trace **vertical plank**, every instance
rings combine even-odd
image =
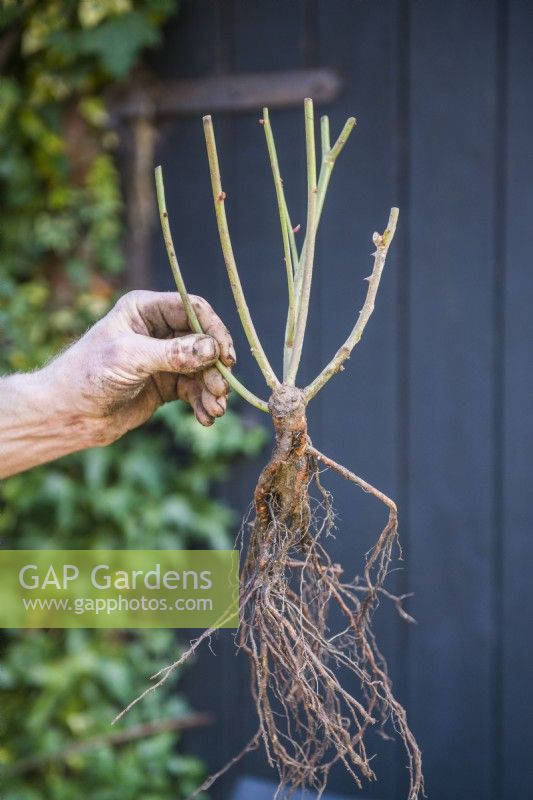
[[[231,209],[234,215],[235,244],[250,304],[253,308],[258,329],[268,350],[269,357],[278,377],[282,378],[282,355],[287,299],[286,276],[276,199],[263,129],[259,123],[262,110],[260,106],[253,113],[238,116],[232,119],[232,142],[235,188]],[[304,2],[297,0],[285,6],[282,22],[271,3],[251,4],[243,0],[235,0],[234,21],[234,71],[255,71],[298,68],[302,66],[301,39],[304,21]],[[285,189],[294,215],[301,216],[300,189],[303,179],[303,95],[302,105],[270,112]],[[264,382],[260,375],[258,389],[265,395]],[[256,365],[252,363],[251,379],[259,372]],[[250,363],[247,348],[243,348],[244,360]]]
[[[406,560],[401,571],[396,574],[395,590],[398,595],[408,595],[417,589],[412,580],[411,559],[411,527],[409,515],[409,465],[410,453],[409,402],[410,396],[409,365],[410,361],[409,338],[410,321],[409,300],[411,269],[409,249],[410,201],[410,58],[410,0],[394,0],[395,41],[394,49],[395,118],[394,122],[395,182],[401,217],[394,243],[397,273],[395,290],[396,294],[396,395],[395,399],[397,426],[396,435],[396,450],[397,500],[400,513],[400,537]],[[403,624],[397,630],[396,690],[408,713],[408,721],[413,725],[410,702],[408,653],[412,635],[419,635],[416,627]],[[405,755],[403,751],[397,753],[396,766],[396,796],[405,797],[408,791],[408,774],[405,768]],[[424,750],[424,743],[420,738],[420,732],[414,727],[414,733],[420,747]]]
[[[218,115],[214,120],[231,234],[245,293],[264,345],[277,369],[280,365],[285,309],[284,267],[274,191],[262,128],[258,124],[260,108],[251,115]],[[173,78],[229,70],[240,72],[302,67],[303,58],[304,1],[296,0],[284,11],[282,23],[272,4],[259,5],[230,0],[204,1],[200,3],[188,2],[183,5],[183,23],[170,32],[166,51],[161,58],[163,75]],[[190,290],[208,297],[233,332],[238,358],[237,373],[259,396],[268,397],[268,391],[248,347],[234,307],[219,246],[214,216],[201,120],[178,120],[168,124],[160,150],[167,178],[168,204],[173,225],[176,246]],[[209,710],[217,719],[212,729],[187,736],[185,745],[204,759],[210,772],[218,769],[234,756],[258,727],[249,689],[249,668],[246,658],[236,655],[232,637],[221,635],[215,645],[216,657],[204,652],[183,683],[193,707]],[[302,178],[302,114],[299,108],[275,113],[273,122],[281,150],[285,153],[284,172],[290,200],[298,196]],[[209,794],[215,800],[227,797],[239,774],[248,772],[273,777],[262,751],[252,754],[212,787]],[[233,486],[225,492],[225,498],[244,515],[250,499],[261,462],[238,470]],[[156,241],[158,285],[171,289],[171,281],[162,246]],[[244,407],[244,413],[250,420],[269,424],[264,416]]]
[[[274,369],[281,378],[287,288],[275,193],[263,130],[259,123],[263,108],[258,107],[256,111],[227,118],[228,132],[226,143],[225,170],[228,189],[227,209],[241,277],[258,332]],[[232,70],[242,72],[302,68],[301,40],[305,13],[303,0],[298,0],[285,4],[281,16],[275,3],[250,3],[246,0],[233,0],[232,23]],[[292,208],[302,181],[302,113],[299,107],[272,111],[271,118],[287,195]],[[238,684],[231,721],[234,728],[233,753],[257,730],[257,713],[250,696],[248,659],[244,658],[239,663]],[[248,384],[263,397],[268,397],[268,390],[236,321],[233,327],[236,333],[242,373]],[[239,775],[248,774],[274,779],[276,775],[268,766],[262,746],[233,770],[228,782],[233,783]],[[243,512],[250,500],[261,464],[256,464],[244,478]],[[226,283],[222,291],[229,317],[235,319],[233,299]],[[220,798],[229,796],[221,792]]]
[[[157,162],[163,164],[168,207],[176,249],[188,288],[192,292],[206,297],[224,318],[224,311],[220,307],[220,288],[223,282],[224,265],[220,261],[201,115],[196,118],[168,120],[161,125]],[[231,632],[222,631],[213,639],[212,650],[204,649],[192,666],[185,670],[179,689],[194,709],[211,713],[215,719],[215,723],[204,730],[186,733],[180,748],[182,752],[195,754],[203,760],[209,773],[218,770],[238,749],[233,737],[235,705],[233,693],[236,687],[234,679],[235,650]],[[166,31],[165,44],[158,57],[156,66],[158,77],[172,79],[209,75],[220,70],[225,57],[225,29],[220,12],[220,4],[214,0],[184,0],[180,5],[179,12]],[[158,228],[154,233],[155,289],[175,290],[161,235]],[[181,631],[179,639],[186,644],[196,633],[192,631]],[[223,497],[235,507],[239,507],[238,499],[233,495]],[[222,784],[216,791],[229,789]],[[224,796],[213,792],[212,798]]]
[[[348,116],[354,115],[359,122],[335,168],[326,202],[317,253],[315,288],[320,297],[320,317],[311,320],[311,336],[315,347],[308,365],[314,375],[344,340],[362,306],[367,286],[363,279],[371,272],[372,233],[385,228],[390,207],[397,204],[394,163],[394,18],[392,1],[357,3],[346,0],[333,0],[319,3],[318,39],[320,64],[337,67],[343,79],[342,97],[328,110],[334,139]],[[315,402],[315,414],[311,406],[311,432],[315,445],[392,496],[396,496],[396,298],[396,251],[393,243],[373,315],[360,344],[355,349],[345,371],[332,379]],[[336,540],[327,543],[335,558],[342,563],[348,576],[361,571],[365,554],[384,524],[385,510],[371,498],[357,492],[353,486],[330,474],[323,478],[332,491],[339,518]],[[377,756],[373,763],[379,781],[363,787],[365,798],[399,797],[396,790],[396,757],[400,744],[371,737],[367,748]],[[391,607],[383,605],[376,621],[378,639],[386,655],[393,680],[398,676],[396,653],[397,616]],[[351,796],[355,788],[349,776],[340,770],[334,774],[331,790]],[[354,681],[349,687],[357,694],[358,688]]]
[[[151,58],[151,64],[161,79],[193,78],[210,74],[217,69],[220,47],[220,24],[217,0],[181,0],[177,5],[177,13],[171,17],[164,29],[164,46],[154,52]]]
[[[216,230],[211,223],[212,207],[201,118],[175,118],[160,123],[160,140],[156,160],[163,165],[168,208],[177,252],[188,288],[193,293],[211,296],[214,275],[211,264],[217,247]],[[179,12],[169,25],[165,35],[164,46],[158,54],[153,67],[161,80],[208,75],[216,70],[219,35],[219,24],[216,0],[182,0]],[[157,224],[154,231],[154,284],[159,289],[175,289],[159,227]]]
[[[508,101],[506,119],[507,169],[505,193],[506,214],[501,223],[505,225],[505,273],[504,294],[497,299],[503,304],[505,317],[504,352],[504,382],[503,563],[503,597],[502,728],[503,738],[501,754],[503,758],[502,797],[507,800],[530,795],[533,782],[533,769],[531,764],[533,704],[530,683],[533,672],[533,639],[530,622],[533,599],[531,568],[533,561],[533,510],[530,502],[533,442],[531,355],[533,338],[533,317],[531,311],[533,292],[533,271],[531,267],[531,208],[533,204],[533,165],[531,157],[531,131],[533,127],[533,108],[531,88],[533,73],[533,7],[523,0],[512,0],[509,4],[507,92]]]
[[[428,795],[435,800],[489,797],[494,776],[492,756],[493,706],[492,644],[493,630],[493,420],[493,252],[496,53],[496,3],[452,0],[446,3],[413,1],[411,36],[411,205],[410,248],[411,270],[410,305],[411,465],[410,469],[411,581],[416,590],[414,609],[422,633],[411,637],[409,707],[423,746]]]

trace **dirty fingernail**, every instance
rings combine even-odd
[[[210,359],[216,356],[216,346],[214,340],[208,336],[196,339],[193,349],[193,352],[201,358]]]

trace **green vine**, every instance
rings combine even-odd
[[[172,0],[5,0],[0,5],[0,316],[0,372],[36,368],[106,312],[116,295],[123,278],[123,200],[113,155],[119,141],[107,125],[105,89],[132,76],[146,48],[158,45],[162,23],[177,9]],[[177,733],[167,732],[117,746],[104,744],[86,751],[66,752],[72,744],[109,733],[109,721],[144,683],[154,664],[175,647],[173,631],[148,631],[137,633],[74,630],[5,632],[0,670],[0,778],[3,800],[168,800],[186,796],[201,776],[202,764],[179,751]],[[87,451],[4,481],[0,488],[0,539],[3,547],[146,547],[227,546],[236,519],[226,505],[212,498],[214,484],[222,479],[235,459],[255,454],[265,439],[262,430],[245,425],[231,410],[208,431],[198,426],[185,406],[175,404],[161,409],[151,423],[108,448]],[[154,693],[127,725],[187,714],[186,701],[177,694]],[[12,772],[30,758],[41,758],[41,767]]]
[[[1,369],[26,369],[39,364],[66,341],[80,333],[109,307],[116,279],[123,267],[122,241],[122,203],[113,153],[118,136],[108,129],[103,92],[109,85],[126,78],[137,64],[144,48],[158,43],[161,25],[175,7],[174,0],[144,0],[134,3],[129,0],[26,0],[19,2],[4,0],[0,14],[0,68],[0,192],[2,215],[0,250],[3,277],[0,287]]]

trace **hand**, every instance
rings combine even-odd
[[[192,334],[179,294],[144,291],[133,291],[123,296],[109,313],[97,323],[79,340],[41,372],[60,394],[62,403],[94,440],[94,444],[107,444],[146,421],[161,404],[179,399],[190,403],[199,422],[207,427],[224,414],[229,386],[213,365],[219,358],[227,367],[233,367],[236,358],[230,334],[208,303],[200,297],[190,296],[205,335]]]

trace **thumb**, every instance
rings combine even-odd
[[[160,339],[139,335],[139,339],[143,340],[137,351],[137,359],[140,368],[148,374],[159,372],[173,372],[183,374],[191,374],[205,369],[213,365],[219,359],[219,348],[215,339],[209,336],[201,334],[192,334],[172,339]]]

